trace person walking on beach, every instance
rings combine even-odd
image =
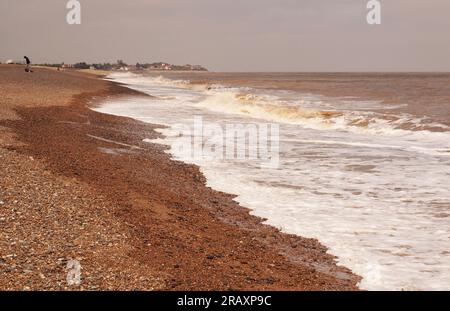
[[[31,73],[33,72],[31,68],[31,63],[30,59],[26,56],[24,56],[25,62],[26,62],[26,66],[25,71],[27,72],[31,72]]]

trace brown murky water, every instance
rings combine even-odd
[[[420,117],[424,116],[429,117],[436,121],[450,126],[450,73],[220,73],[200,72],[196,73],[180,72],[157,72],[149,74],[153,76],[162,76],[173,79],[189,80],[193,83],[214,83],[235,86],[243,86],[266,89],[289,90],[305,93],[310,93],[339,98],[348,98],[381,101],[388,105],[404,105],[396,110],[400,113],[410,113]]]

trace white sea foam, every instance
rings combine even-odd
[[[179,133],[170,128],[176,123],[191,124],[195,115],[202,115],[205,120],[224,124],[230,122],[252,122],[257,119],[280,122],[281,165],[278,169],[262,168],[246,162],[194,160],[172,149],[172,157],[199,165],[212,188],[238,195],[237,201],[253,210],[254,214],[267,218],[269,223],[291,233],[317,238],[328,247],[341,263],[363,277],[361,288],[377,290],[450,289],[450,136],[444,125],[438,124],[443,132],[433,132],[421,129],[429,121],[406,114],[386,113],[382,102],[360,101],[346,98],[344,104],[318,95],[221,87],[191,87],[185,82],[130,76],[112,78],[155,96],[156,99],[133,98],[105,103],[98,111],[131,117],[148,122],[166,125],[161,131],[167,138],[149,141],[170,145]]]

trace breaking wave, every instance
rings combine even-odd
[[[172,100],[177,101],[177,92],[194,91],[197,95],[194,105],[201,108],[216,112],[239,115],[252,118],[261,119],[272,122],[292,124],[315,130],[334,130],[366,135],[397,136],[418,138],[423,141],[437,142],[442,141],[450,141],[450,126],[433,122],[424,117],[420,118],[408,114],[388,113],[393,109],[403,105],[385,105],[381,102],[352,100],[326,99],[314,94],[301,95],[297,93],[295,97],[283,98],[272,93],[262,93],[258,90],[246,87],[229,87],[218,84],[195,83],[188,80],[177,80],[165,78],[161,76],[151,77],[129,72],[110,74],[107,79],[121,82],[138,89],[151,89],[151,94],[162,100]],[[450,155],[450,148],[442,148],[431,152],[442,155]],[[157,88],[161,88],[161,92],[156,92]],[[180,100],[180,104],[187,103]]]
[[[148,77],[140,74],[136,74],[131,72],[116,72],[111,74],[106,77],[107,80],[118,81],[122,83],[133,85],[141,85],[143,86],[151,84],[152,85],[170,86],[177,87],[188,87],[190,80],[178,80],[168,79],[161,76],[153,77]]]
[[[252,94],[248,94],[225,90],[221,91],[213,90],[215,91],[208,91],[209,96],[196,105],[218,112],[243,115],[250,117],[262,119],[274,122],[297,124],[309,128],[319,130],[341,130],[365,134],[384,135],[388,136],[397,135],[405,135],[418,134],[414,132],[421,132],[420,135],[436,136],[440,138],[447,137],[450,139],[450,134],[444,130],[448,130],[448,126],[441,124],[433,124],[431,127],[429,122],[421,122],[424,120],[408,115],[398,116],[396,115],[379,113],[372,111],[363,111],[329,110],[306,108],[296,105],[296,103],[292,104]],[[431,131],[432,127],[440,129],[440,131]]]

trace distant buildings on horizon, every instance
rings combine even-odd
[[[116,63],[97,63],[89,64],[85,62],[81,62],[73,64],[60,63],[52,64],[47,63],[39,64],[33,64],[37,66],[41,66],[54,67],[60,69],[83,69],[100,70],[117,71],[115,70],[124,71],[141,71],[145,70],[152,71],[152,70],[157,71],[208,71],[206,68],[200,65],[192,65],[188,64],[184,65],[176,65],[165,62],[145,63],[136,63],[135,65],[131,65],[126,63],[119,59]],[[19,61],[7,60],[4,64],[23,64]]]

